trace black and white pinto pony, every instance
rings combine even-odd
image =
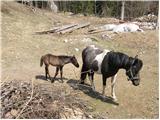
[[[81,84],[84,84],[84,79],[85,81],[87,74],[91,83],[92,88],[95,92],[95,88],[93,80],[94,78],[94,73],[102,74],[103,84],[103,89],[102,93],[103,97],[105,93],[106,82],[107,78],[111,77],[111,95],[113,99],[114,100],[118,100],[116,99],[115,90],[115,85],[117,73],[119,69],[125,69],[126,71],[126,75],[128,76],[128,80],[131,80],[133,85],[138,86],[140,83],[140,78],[139,73],[143,65],[143,64],[142,60],[138,59],[138,56],[134,57],[134,58],[120,52],[116,52],[107,50],[103,50],[99,48],[94,45],[91,45],[87,47],[82,51],[82,59],[83,63],[81,71]]]

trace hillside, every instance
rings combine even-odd
[[[50,11],[37,9],[34,13],[29,7],[13,2],[2,2],[1,8],[2,20],[1,27],[2,33],[2,57],[1,61],[2,65],[2,82],[9,81],[25,81],[30,82],[33,78],[35,84],[51,86],[52,89],[56,89],[55,85],[62,89],[64,87],[68,90],[73,90],[87,101],[93,108],[92,114],[99,115],[99,114],[105,118],[159,118],[158,105],[159,101],[158,90],[158,42],[158,31],[154,30],[150,31],[130,33],[124,33],[114,34],[110,32],[103,32],[95,34],[87,34],[88,29],[94,28],[94,27],[109,23],[118,23],[119,21],[113,18],[101,18],[90,16],[85,17],[80,15],[76,15],[72,16],[67,13],[51,13]],[[134,87],[127,79],[124,70],[120,70],[118,74],[116,86],[116,95],[118,99],[118,103],[115,103],[109,100],[103,101],[99,96],[101,95],[96,94],[87,87],[79,87],[78,85],[80,72],[82,63],[81,56],[81,52],[86,46],[94,44],[106,49],[123,52],[131,56],[139,55],[139,58],[143,60],[144,65],[141,74],[141,81],[140,86]],[[44,66],[40,68],[40,60],[41,56],[48,53],[59,55],[75,55],[79,62],[80,68],[75,68],[72,64],[67,64],[64,68],[64,73],[63,75],[66,79],[63,84],[57,80],[52,84],[48,81],[44,80],[45,71],[44,70]],[[57,34],[52,34],[38,35],[34,32],[52,29],[55,26],[59,26],[72,23],[79,23],[84,21],[92,24],[87,28],[83,28],[63,35]],[[101,93],[102,87],[102,79],[100,75],[95,75],[95,84],[97,92]],[[107,83],[106,95],[110,97],[110,78]],[[55,72],[55,67],[49,67],[52,78]],[[112,35],[112,39],[103,39],[102,35]],[[86,81],[90,84],[89,80]]]

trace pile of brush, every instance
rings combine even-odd
[[[1,84],[1,117],[4,118],[10,118],[31,119],[38,118],[49,119],[53,119],[62,118],[60,119],[67,118],[92,118],[92,116],[87,113],[88,106],[86,102],[78,97],[76,95],[73,91],[67,92],[65,88],[62,88],[54,86],[54,89],[53,89],[49,91],[47,87],[38,85],[30,84],[32,83],[22,82],[12,81],[10,82],[5,82]]]

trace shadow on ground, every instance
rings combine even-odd
[[[47,80],[46,77],[43,75],[37,75],[34,77],[38,80],[42,80],[51,82],[51,80],[54,80],[55,83],[55,81],[62,82],[61,78],[53,78],[52,76],[50,81],[49,77]],[[68,79],[63,77],[64,78],[62,78],[64,82],[64,80],[68,80]]]
[[[94,91],[92,90],[90,86],[91,85],[85,84],[79,84],[78,80],[71,79],[67,81],[67,85],[68,83],[70,87],[71,86],[74,90],[80,90],[85,94],[91,97],[96,99],[100,99],[102,102],[110,103],[111,104],[118,105],[120,104],[114,101],[113,100],[111,97],[107,96],[103,97],[105,96],[101,96],[103,95],[99,93],[100,92]]]

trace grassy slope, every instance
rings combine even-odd
[[[2,2],[2,79],[5,79],[8,75],[12,79],[17,79],[27,80],[33,77],[38,74],[44,74],[44,69],[39,67],[39,60],[42,55],[47,53],[60,54],[75,54],[80,62],[81,66],[81,52],[84,47],[89,44],[96,44],[104,48],[108,48],[117,51],[121,51],[133,56],[138,53],[141,52],[140,58],[144,61],[144,66],[141,75],[142,79],[141,86],[136,88],[130,84],[127,80],[122,69],[118,75],[118,79],[116,89],[116,93],[119,100],[120,105],[116,106],[91,97],[87,95],[82,92],[81,94],[85,99],[89,100],[97,112],[101,112],[110,118],[153,118],[157,117],[158,113],[158,103],[157,99],[158,95],[158,36],[157,31],[147,31],[143,33],[124,33],[116,35],[109,41],[101,39],[101,34],[108,34],[106,33],[101,33],[93,35],[87,35],[83,34],[88,30],[86,29],[81,29],[74,32],[70,34],[62,35],[53,34],[43,35],[34,35],[34,32],[37,31],[47,30],[51,28],[58,23],[63,24],[76,22],[87,21],[91,22],[91,26],[97,24],[108,23],[108,20],[104,18],[103,19],[91,17],[79,17],[75,16],[71,17],[60,13],[54,14],[44,10],[36,10],[36,13],[33,13],[30,9],[19,4],[14,2]],[[79,79],[79,73],[80,69],[75,69],[77,77],[73,73],[73,65],[66,65],[64,69],[64,75],[68,78]],[[97,75],[96,74],[95,79],[96,90],[101,93],[102,85],[101,76]],[[82,39],[86,37],[92,37],[97,39],[97,41],[84,43]],[[106,89],[107,95],[110,95],[110,81],[108,81],[108,88]],[[79,52],[75,52],[74,48],[78,48],[81,50]],[[63,42],[66,38],[69,42],[67,43]],[[44,84],[47,81],[41,81],[40,83]],[[51,71],[51,75],[53,76],[53,71]]]

